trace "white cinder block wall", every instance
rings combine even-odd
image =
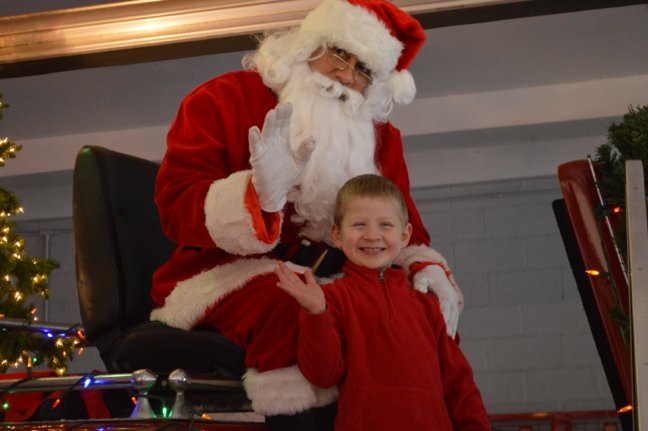
[[[447,257],[464,292],[466,307],[460,321],[461,345],[475,372],[476,379],[490,413],[602,410],[614,409],[613,402],[551,209],[551,201],[560,197],[557,178],[542,178],[416,189],[414,195],[425,223],[433,238],[433,245]],[[65,218],[43,222],[31,221],[20,223],[31,254],[44,256],[48,244],[50,256],[61,263],[61,268],[53,273],[48,315],[51,321],[77,323],[79,318],[75,284],[71,219]],[[87,350],[72,363],[72,372],[104,368],[95,350]],[[45,309],[41,304],[41,317]]]
[[[466,299],[466,306],[460,322],[461,345],[474,369],[476,378],[490,413],[614,409],[613,402],[552,211],[551,201],[561,197],[557,177],[550,177],[416,190],[415,196],[424,220],[433,238],[433,245],[449,259]]]

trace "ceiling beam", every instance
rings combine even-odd
[[[319,0],[188,0],[132,0],[86,7],[55,10],[0,18],[0,78],[18,77],[66,70],[154,61],[252,49],[255,43],[251,35],[297,25],[310,10],[318,4]],[[642,3],[642,0],[592,0],[585,2],[578,0],[395,0],[396,4],[419,19],[426,28],[430,28],[570,11]]]

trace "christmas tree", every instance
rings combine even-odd
[[[34,331],[32,327],[36,319],[36,309],[28,301],[36,295],[47,299],[49,294],[48,278],[53,270],[60,266],[55,260],[30,257],[25,248],[24,240],[15,233],[16,224],[12,217],[23,212],[18,197],[0,186],[0,372],[4,373],[9,368],[26,368],[29,373],[32,367],[47,362],[47,367],[61,374],[65,373],[68,363],[72,358],[72,349],[78,342],[76,338],[50,331]],[[0,169],[10,159],[14,159],[22,148],[8,138],[0,139]],[[3,112],[9,105],[4,102],[2,93],[0,94],[0,120]],[[16,328],[15,322],[21,322],[20,327]],[[15,325],[6,325],[11,321]]]

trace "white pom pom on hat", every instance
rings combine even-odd
[[[316,34],[326,40],[331,44],[355,54],[373,73],[376,79],[387,81],[391,90],[394,101],[400,104],[411,103],[416,93],[414,79],[407,69],[421,48],[425,40],[425,32],[418,21],[391,3],[385,0],[324,0],[321,4],[308,14],[301,24],[299,31]]]
[[[394,101],[398,104],[408,104],[412,102],[416,94],[416,88],[414,80],[411,74],[408,70],[402,70],[398,71],[395,71],[390,74],[389,80],[389,84]]]

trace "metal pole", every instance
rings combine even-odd
[[[5,317],[0,315],[0,328],[4,328],[32,332],[38,332],[50,337],[65,337],[76,336],[82,338],[79,333],[83,331],[83,328],[78,324],[73,324],[49,322],[31,322],[21,319]]]
[[[4,380],[0,380],[0,391],[8,393],[17,393],[39,391],[49,392],[65,390],[102,389],[121,389],[134,387],[134,374],[128,373],[126,374],[103,374],[83,376],[75,375],[56,377],[40,377],[28,379],[21,382],[21,379]]]
[[[648,425],[648,225],[646,213],[646,196],[645,192],[643,167],[641,160],[627,160],[626,165],[626,200],[627,222],[628,252],[630,279],[630,304],[632,337],[633,383],[634,398],[633,404],[634,431],[646,430]]]

